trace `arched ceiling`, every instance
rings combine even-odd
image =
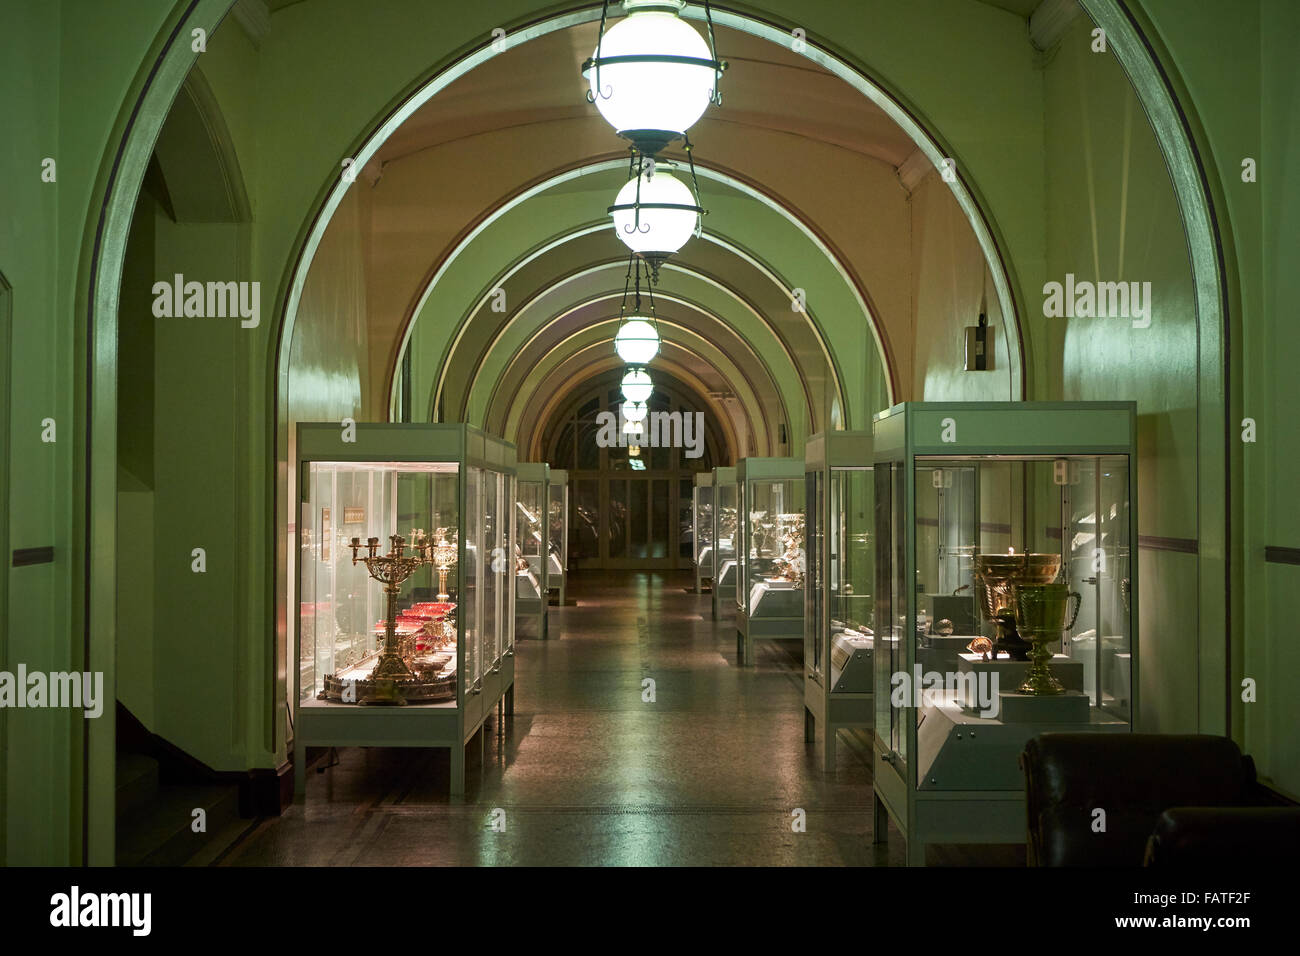
[[[552,402],[551,389],[576,387],[597,358],[592,339],[618,311],[626,267],[625,250],[606,224],[605,209],[628,174],[624,146],[584,98],[579,66],[595,45],[595,23],[543,35],[489,59],[425,102],[379,146],[352,190],[365,258],[369,352],[364,401],[373,417],[402,414],[398,396],[410,394],[409,416],[474,421],[524,445],[537,418],[529,410]],[[796,454],[807,435],[830,426],[831,405],[846,409],[850,427],[864,427],[875,410],[913,395],[916,316],[913,193],[938,176],[909,136],[877,105],[834,75],[778,44],[719,27],[718,46],[730,64],[723,108],[712,108],[692,130],[706,229],[664,269],[659,289],[667,343],[716,393],[735,395],[756,414],[733,421],[743,448],[772,448],[779,423],[787,425]],[[948,204],[962,222],[956,201],[941,187],[929,206]],[[670,148],[666,156],[688,177],[684,153]],[[961,240],[978,254],[972,232]],[[969,324],[972,315],[940,318]]]

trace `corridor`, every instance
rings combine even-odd
[[[310,770],[306,801],[259,825],[218,861],[226,865],[874,865],[902,863],[902,844],[895,833],[887,856],[871,844],[870,738],[840,733],[836,773],[821,772],[819,746],[804,743],[800,651],[795,643],[758,642],[755,667],[736,667],[734,623],[710,621],[710,597],[690,593],[690,573],[591,572],[573,575],[568,608],[550,608],[551,640],[519,640],[515,711],[500,738],[493,720],[481,765],[474,741],[469,748],[465,802],[449,804],[447,751],[340,750],[338,764],[320,773]],[[806,832],[793,832],[794,810],[806,810]],[[653,679],[653,702],[642,701],[645,678]],[[996,854],[984,847],[981,861],[994,862]]]

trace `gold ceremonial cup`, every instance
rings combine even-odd
[[[1061,556],[1057,554],[1011,553],[975,554],[974,575],[977,586],[977,602],[984,610],[987,619],[996,626],[995,657],[998,650],[1007,650],[1012,660],[1027,660],[1030,645],[1017,634],[1012,591],[1018,585],[1045,585],[1055,580],[1061,567]]]
[[[1019,584],[1014,586],[1015,618],[1020,634],[1027,638],[1033,646],[1030,652],[1030,666],[1025,680],[1017,690],[1021,693],[1035,695],[1054,695],[1064,693],[1064,688],[1050,671],[1049,662],[1053,655],[1052,643],[1060,640],[1062,633],[1073,626],[1080,609],[1081,594],[1071,591],[1065,583]],[[1075,600],[1074,612],[1066,620],[1070,598]]]

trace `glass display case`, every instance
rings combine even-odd
[[[518,463],[517,468],[517,498],[515,504],[515,544],[514,561],[515,591],[517,625],[520,634],[543,639],[548,636],[549,576],[551,564],[549,538],[550,469],[547,463]]]
[[[831,772],[836,764],[836,734],[839,728],[874,727],[873,615],[875,490],[872,462],[872,438],[869,432],[834,431],[813,436],[805,447],[806,515],[806,558],[803,635],[804,642],[805,740],[814,742],[817,724],[823,725],[823,768]]]
[[[514,673],[514,606],[509,585],[514,541],[515,454],[513,446],[467,426],[446,424],[357,424],[346,440],[338,423],[302,423],[296,432],[300,509],[297,531],[299,595],[294,630],[294,658],[297,662],[294,719],[295,791],[305,792],[305,751],[308,746],[391,746],[448,747],[451,752],[451,791],[458,796],[464,792],[464,745],[479,732],[493,708],[512,710]]]
[[[1136,519],[1135,405],[1129,401],[1086,403],[905,403],[875,417],[873,435],[875,491],[875,757],[876,839],[884,839],[886,813],[907,839],[907,862],[923,865],[929,843],[1017,843],[1025,840],[1025,802],[1018,758],[1027,740],[1044,732],[1127,732],[1136,716],[1137,658],[1133,637],[1137,618]]]
[[[738,534],[738,493],[736,481],[736,469],[732,467],[721,467],[712,469],[713,505],[714,578],[712,592],[712,618],[716,620],[734,610],[737,579],[736,543]]]
[[[695,593],[703,593],[703,581],[709,581],[711,588],[714,575],[713,523],[713,477],[711,472],[699,472],[694,475],[693,498],[693,549],[695,572]]]
[[[567,471],[551,468],[550,473],[549,498],[549,523],[548,544],[550,555],[548,574],[549,590],[557,594],[559,606],[563,607],[566,603],[569,529],[569,491]]]
[[[749,458],[738,462],[736,488],[738,517],[737,580],[735,592],[738,657],[741,663],[752,663],[754,640],[802,639],[804,607],[803,584],[805,567],[804,462],[794,458]]]

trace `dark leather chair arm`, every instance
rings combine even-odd
[[[1145,865],[1155,867],[1232,867],[1293,864],[1300,855],[1300,807],[1177,807],[1165,810],[1160,816],[1146,846]]]
[[[1255,768],[1230,739],[1203,735],[1112,734],[1090,733],[1045,734],[1028,741],[1020,763],[1025,773],[1028,834],[1027,859],[1032,866],[1141,866],[1147,841],[1162,811],[1173,806],[1240,806],[1254,802]]]

